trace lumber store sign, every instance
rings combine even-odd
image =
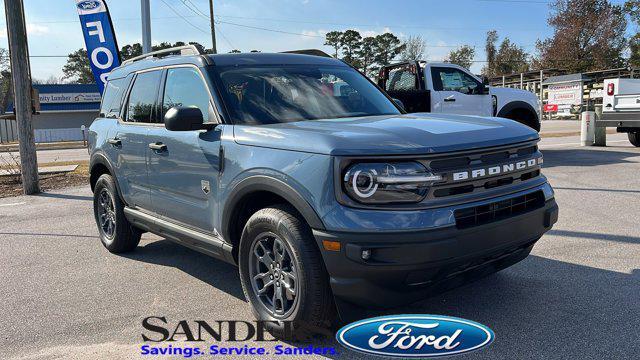
[[[580,105],[582,102],[582,82],[574,82],[576,83],[553,84],[548,86],[548,104],[555,105]]]
[[[92,103],[101,101],[101,97],[100,93],[94,93],[39,93],[39,99],[41,104],[50,103]]]

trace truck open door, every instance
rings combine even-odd
[[[390,66],[382,67],[379,74],[378,85],[389,94],[390,97],[400,100],[403,104],[405,109],[408,113],[423,112],[431,112],[430,90],[425,89],[424,74],[418,62],[413,61],[411,62],[406,62]]]

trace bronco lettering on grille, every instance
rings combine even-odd
[[[488,176],[492,176],[500,174],[505,174],[526,169],[543,163],[542,157],[499,165],[486,168],[480,168],[467,171],[454,172],[452,176],[454,182],[482,178]]]

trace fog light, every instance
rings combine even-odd
[[[363,250],[361,256],[363,260],[369,260],[371,256],[371,250],[367,249],[368,250]]]

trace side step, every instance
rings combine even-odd
[[[230,263],[236,264],[232,254],[232,246],[215,234],[210,234],[195,230],[179,224],[174,223],[145,212],[135,209],[129,207],[125,207],[124,212],[127,219],[130,223],[139,228],[180,244],[208,255]]]

